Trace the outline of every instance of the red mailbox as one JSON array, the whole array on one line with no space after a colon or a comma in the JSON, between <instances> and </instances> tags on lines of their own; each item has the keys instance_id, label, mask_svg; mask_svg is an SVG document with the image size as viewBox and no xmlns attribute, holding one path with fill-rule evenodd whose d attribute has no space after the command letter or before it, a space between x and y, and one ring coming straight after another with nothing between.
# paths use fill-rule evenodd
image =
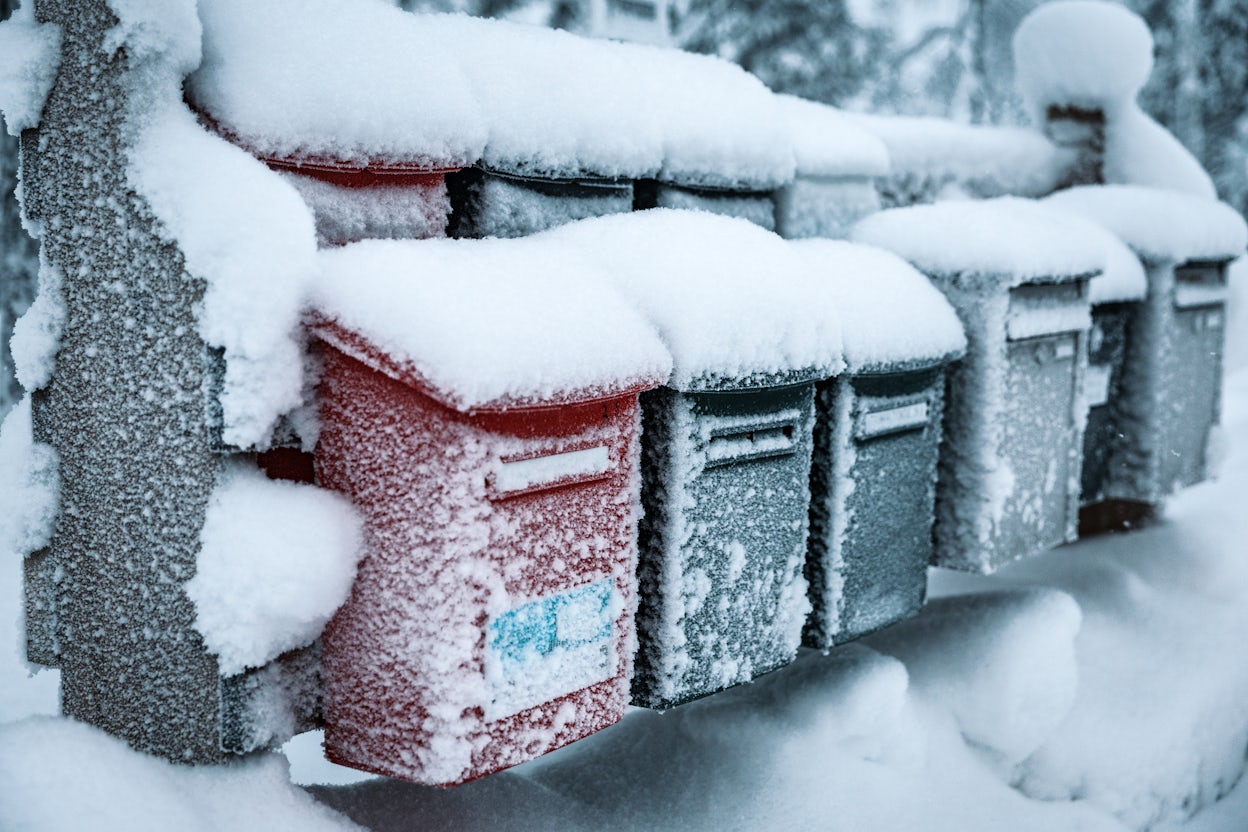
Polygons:
<instances>
[{"instance_id":1,"label":"red mailbox","mask_svg":"<svg viewBox=\"0 0 1248 832\"><path fill-rule=\"evenodd\" d=\"M320 483L348 495L366 519L366 552L351 596L324 633L326 755L341 764L428 784L453 785L520 763L605 727L623 717L636 639L633 626L639 486L639 392L665 379L670 362L652 330L607 288L565 256L525 257L542 249L527 240L444 241L405 244L369 242L326 253L327 280L339 282L342 304L322 293L314 330L322 360L317 474ZM386 298L361 270L378 267L369 254L400 251L378 270L400 263L414 287L441 283L433 294L405 293L395 320L415 328L440 326L477 353L467 356L436 334L426 333L431 354L402 345L403 328L357 326L353 307ZM534 337L548 356L562 355L584 382L573 385L535 373L503 396L445 383L457 371L510 376L505 367L522 365ZM459 316L486 292L509 313L475 325ZM547 269L545 275L523 275L526 259ZM562 266L581 283L554 280ZM577 327L582 334L567 336L560 327ZM472 258L478 248L499 257Z\"/></svg>"}]
</instances>

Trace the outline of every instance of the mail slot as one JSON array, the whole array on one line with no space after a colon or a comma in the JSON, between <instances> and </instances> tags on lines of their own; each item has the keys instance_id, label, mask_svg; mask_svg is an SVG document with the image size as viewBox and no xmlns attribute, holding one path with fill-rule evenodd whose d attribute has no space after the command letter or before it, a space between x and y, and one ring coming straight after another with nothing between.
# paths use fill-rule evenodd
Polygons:
<instances>
[{"instance_id":1,"label":"mail slot","mask_svg":"<svg viewBox=\"0 0 1248 832\"><path fill-rule=\"evenodd\" d=\"M635 186L634 209L641 210L658 207L700 211L744 219L770 231L776 230L775 206L772 192L730 188L683 185L656 180L639 180Z\"/></svg>"},{"instance_id":2,"label":"mail slot","mask_svg":"<svg viewBox=\"0 0 1248 832\"><path fill-rule=\"evenodd\" d=\"M325 751L331 761L377 773L434 785L453 785L517 764L618 721L627 702L634 636L640 391L666 377L669 359L656 334L585 262L521 240L411 242L370 241L324 252L312 326L322 372L318 395L321 429L315 457L318 482L349 497L365 520L365 551L351 595L324 631ZM464 312L483 297L506 303L513 317L492 319L488 329ZM544 352L530 341L535 322L563 346ZM487 367L505 387L478 392Z\"/></svg>"},{"instance_id":3,"label":"mail slot","mask_svg":"<svg viewBox=\"0 0 1248 832\"><path fill-rule=\"evenodd\" d=\"M583 176L578 177L542 176L512 173L478 166L465 169L448 177L452 209L450 226L452 237L515 237L528 235L576 220L631 211L633 206L633 181Z\"/></svg>"},{"instance_id":4,"label":"mail slot","mask_svg":"<svg viewBox=\"0 0 1248 832\"><path fill-rule=\"evenodd\" d=\"M885 211L862 220L852 238L892 248L927 274L953 305L965 329L968 346L965 358L949 370L936 500L934 564L983 572L1075 539L1078 528L1079 490L1087 409L1085 390L1090 320L1088 282L1106 267L1105 231L1086 221L1026 200L1004 198L970 202L950 202ZM941 246L930 245L933 227L942 229Z\"/></svg>"}]
</instances>

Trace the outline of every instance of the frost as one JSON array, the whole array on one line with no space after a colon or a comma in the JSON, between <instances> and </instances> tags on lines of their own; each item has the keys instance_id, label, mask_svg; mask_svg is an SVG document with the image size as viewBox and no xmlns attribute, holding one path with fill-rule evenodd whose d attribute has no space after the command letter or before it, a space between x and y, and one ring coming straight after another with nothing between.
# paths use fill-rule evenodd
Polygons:
<instances>
[{"instance_id":1,"label":"frost","mask_svg":"<svg viewBox=\"0 0 1248 832\"><path fill-rule=\"evenodd\" d=\"M10 347L19 381L26 390L32 392L46 386L54 373L56 354L59 350L66 312L62 288L63 277L57 268L41 256L38 280L39 288L35 300L21 317L15 322Z\"/></svg>"},{"instance_id":2,"label":"frost","mask_svg":"<svg viewBox=\"0 0 1248 832\"><path fill-rule=\"evenodd\" d=\"M61 30L57 25L35 23L32 3L25 3L0 25L0 108L10 135L16 137L25 129L37 126L45 102L56 76L60 59Z\"/></svg>"},{"instance_id":3,"label":"frost","mask_svg":"<svg viewBox=\"0 0 1248 832\"><path fill-rule=\"evenodd\" d=\"M1108 185L1072 188L1057 193L1045 200L1046 204L1083 216L1102 225L1120 238L1142 259L1151 262L1182 262L1188 260L1228 260L1242 255L1248 242L1248 229L1243 218L1230 206L1212 199L1181 193L1140 186Z\"/></svg>"},{"instance_id":4,"label":"frost","mask_svg":"<svg viewBox=\"0 0 1248 832\"><path fill-rule=\"evenodd\" d=\"M146 123L132 154L127 176L140 194L146 197L172 239L179 244L191 274L207 282L198 326L206 343L223 348L226 363L221 398L224 442L237 447L267 446L279 416L302 404L302 350L299 329L307 282L315 270L316 240L311 213L292 187L245 152L202 130L181 103L171 103Z\"/></svg>"},{"instance_id":5,"label":"frost","mask_svg":"<svg viewBox=\"0 0 1248 832\"><path fill-rule=\"evenodd\" d=\"M366 241L320 254L321 269L312 303L324 319L363 338L399 372L420 380L439 398L457 407L472 408L514 404L548 404L586 395L610 395L666 377L671 361L651 326L613 290L597 265L557 239L540 236L511 240ZM351 349L339 335L321 333L341 348Z\"/></svg>"},{"instance_id":6,"label":"frost","mask_svg":"<svg viewBox=\"0 0 1248 832\"><path fill-rule=\"evenodd\" d=\"M131 56L140 60L157 59L181 76L193 71L200 62L202 32L194 0L107 0L109 7L118 19L116 26L106 34L102 47L110 54L125 46Z\"/></svg>"},{"instance_id":7,"label":"frost","mask_svg":"<svg viewBox=\"0 0 1248 832\"><path fill-rule=\"evenodd\" d=\"M31 400L28 394L7 414L0 429L0 504L6 508L0 514L0 542L18 552L30 554L46 546L51 538L59 508L59 479L56 453L50 446L33 440L31 422Z\"/></svg>"},{"instance_id":8,"label":"frost","mask_svg":"<svg viewBox=\"0 0 1248 832\"><path fill-rule=\"evenodd\" d=\"M196 575L184 586L196 609L196 625L210 651L219 656L221 673L226 676L263 665L284 652L311 643L348 595L363 548L359 520L340 497L313 487L269 480L258 470L241 461L228 464L210 500L204 524Z\"/></svg>"}]
</instances>

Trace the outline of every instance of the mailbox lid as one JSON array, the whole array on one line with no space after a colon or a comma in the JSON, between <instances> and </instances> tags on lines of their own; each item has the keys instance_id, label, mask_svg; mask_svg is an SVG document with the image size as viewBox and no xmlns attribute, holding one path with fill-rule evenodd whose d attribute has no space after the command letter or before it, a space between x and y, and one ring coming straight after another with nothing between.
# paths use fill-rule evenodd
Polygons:
<instances>
[{"instance_id":1,"label":"mailbox lid","mask_svg":"<svg viewBox=\"0 0 1248 832\"><path fill-rule=\"evenodd\" d=\"M655 331L610 284L596 265L552 240L534 237L511 240L366 241L319 253L321 269L312 291L313 331L340 350L404 382L419 386L448 407L465 411L538 407L605 398L654 386L667 378L671 359Z\"/></svg>"}]
</instances>

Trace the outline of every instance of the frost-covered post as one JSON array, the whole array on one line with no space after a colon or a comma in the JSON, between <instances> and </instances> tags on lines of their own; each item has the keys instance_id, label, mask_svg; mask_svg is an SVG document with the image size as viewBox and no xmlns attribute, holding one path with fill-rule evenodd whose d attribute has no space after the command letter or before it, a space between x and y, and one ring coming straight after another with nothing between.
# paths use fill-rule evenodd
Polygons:
<instances>
[{"instance_id":1,"label":"frost-covered post","mask_svg":"<svg viewBox=\"0 0 1248 832\"><path fill-rule=\"evenodd\" d=\"M187 273L181 252L160 238L151 209L127 182L127 147L145 110L180 79L169 54L131 48L128 32L105 0L37 0L36 18L62 27L62 60L39 126L22 133L22 170L27 212L42 230L46 322L60 341L42 367L33 367L35 433L59 454L62 488L59 520L49 548L28 561L28 622L31 659L61 667L63 712L127 739L134 747L173 759L204 762L222 758L218 740L218 669L193 626L194 610L181 585L193 574L202 525L217 463L208 428L207 351L195 325L194 310L204 291Z\"/></svg>"}]
</instances>

